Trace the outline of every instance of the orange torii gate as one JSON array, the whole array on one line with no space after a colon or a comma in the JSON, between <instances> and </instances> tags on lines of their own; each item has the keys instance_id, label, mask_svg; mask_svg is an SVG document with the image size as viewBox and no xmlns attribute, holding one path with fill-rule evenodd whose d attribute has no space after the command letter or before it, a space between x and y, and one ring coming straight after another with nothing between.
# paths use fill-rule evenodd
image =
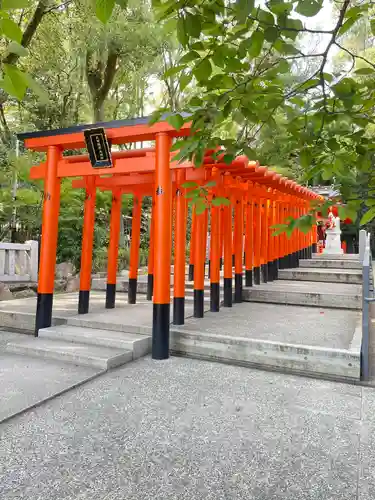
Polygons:
<instances>
[{"instance_id":1,"label":"orange torii gate","mask_svg":"<svg viewBox=\"0 0 375 500\"><path fill-rule=\"evenodd\" d=\"M173 218L173 202L175 206L175 223L173 323L178 325L184 322L187 201L184 183L193 180L202 186L214 179L216 183L207 188L207 201L209 208L202 214L194 210L190 242L190 277L194 276L194 317L203 317L207 233L210 224L210 310L216 312L220 309L220 262L224 259L224 307L231 307L233 299L232 285L234 264L234 302L242 302L243 268L245 263L245 287L260 283L261 273L264 281L276 279L278 269L298 265L299 258L309 257L317 237L313 229L306 236L296 231L289 240L284 234L272 238L272 226L284 222L286 217L298 217L309 210L311 200L318 197L314 193L242 156L234 159L229 166L209 150L205 153L202 169L195 169L191 163L176 164L170 151L173 138L190 135L190 125L185 125L179 132L163 121L149 127L147 118L86 125L59 130L22 134L18 136L29 149L47 152L47 161L31 169L31 179L44 179L44 195L37 310L35 332L51 325L61 179L81 177L73 181L73 187L86 189L78 313L88 313L91 279L96 189L112 190L106 297L106 308L115 308L117 264L121 214L121 198L123 193L132 193L134 197L128 302L136 302L142 196L153 196L149 258L148 299L153 298L153 329L152 354L154 359L165 359L169 356L170 282ZM112 168L94 168L88 155L63 156L63 151L85 147L85 133L95 127L103 127L111 145L154 140L155 148L111 152ZM223 205L214 202L216 197L223 197L230 201Z\"/></svg>"}]
</instances>

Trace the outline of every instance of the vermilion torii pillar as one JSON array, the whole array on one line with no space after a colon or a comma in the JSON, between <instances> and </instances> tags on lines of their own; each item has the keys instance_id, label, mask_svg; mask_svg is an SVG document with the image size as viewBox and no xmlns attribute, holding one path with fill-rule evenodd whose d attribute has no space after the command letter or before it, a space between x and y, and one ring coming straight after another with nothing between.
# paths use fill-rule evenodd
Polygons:
<instances>
[{"instance_id":1,"label":"vermilion torii pillar","mask_svg":"<svg viewBox=\"0 0 375 500\"><path fill-rule=\"evenodd\" d=\"M129 283L128 294L128 304L135 304L136 302L139 259L140 243L141 221L142 201L142 197L134 194L133 199L132 226L131 238L130 255Z\"/></svg>"},{"instance_id":2,"label":"vermilion torii pillar","mask_svg":"<svg viewBox=\"0 0 375 500\"><path fill-rule=\"evenodd\" d=\"M118 256L119 247L120 229L121 218L122 198L120 190L113 190L110 220L110 237L108 251L107 277L106 298L105 308L110 309L115 308L117 274Z\"/></svg>"},{"instance_id":3,"label":"vermilion torii pillar","mask_svg":"<svg viewBox=\"0 0 375 500\"><path fill-rule=\"evenodd\" d=\"M93 253L94 232L95 216L96 190L95 182L96 178L93 176L87 179L86 196L84 206L84 216L83 227L82 248L81 259L80 282L78 313L81 314L87 314L89 311L89 298L91 286L92 263Z\"/></svg>"},{"instance_id":4,"label":"vermilion torii pillar","mask_svg":"<svg viewBox=\"0 0 375 500\"><path fill-rule=\"evenodd\" d=\"M166 133L157 133L156 138L155 194L155 203L154 262L154 288L153 311L152 340L152 358L161 360L169 358L170 302L170 275L171 265L172 225L172 184L170 166L170 157L171 137Z\"/></svg>"},{"instance_id":5,"label":"vermilion torii pillar","mask_svg":"<svg viewBox=\"0 0 375 500\"><path fill-rule=\"evenodd\" d=\"M185 316L185 269L186 247L187 206L187 201L185 195L185 190L183 187L186 177L186 172L181 169L177 171L176 178L176 182L177 186L176 191L176 210L175 231L174 236L175 240L174 261L174 289L173 312L173 323L176 325L183 325Z\"/></svg>"},{"instance_id":6,"label":"vermilion torii pillar","mask_svg":"<svg viewBox=\"0 0 375 500\"><path fill-rule=\"evenodd\" d=\"M47 155L46 174L45 178L42 221L42 228L39 271L37 306L36 316L35 335L37 336L39 329L51 326L52 322L52 312L55 270L58 230L58 222L60 203L60 180L57 176L57 172L58 162L61 157L61 150L59 146L48 146Z\"/></svg>"}]
</instances>

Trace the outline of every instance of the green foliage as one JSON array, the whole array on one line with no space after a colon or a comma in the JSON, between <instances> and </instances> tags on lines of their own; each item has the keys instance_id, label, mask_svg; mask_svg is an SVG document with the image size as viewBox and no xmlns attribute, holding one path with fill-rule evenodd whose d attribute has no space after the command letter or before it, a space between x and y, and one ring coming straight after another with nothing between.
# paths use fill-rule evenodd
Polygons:
<instances>
[{"instance_id":1,"label":"green foliage","mask_svg":"<svg viewBox=\"0 0 375 500\"><path fill-rule=\"evenodd\" d=\"M295 15L312 18L319 13L323 5L322 0L301 0L292 2L272 0L263 5L246 0L239 0L228 4L219 0L193 0L186 2L154 1L154 7L160 19L165 22L176 21L178 39L185 50L175 68L171 70L183 86L191 91L191 97L183 109L189 116L194 134L178 142L179 149L178 159L189 158L199 167L205 149L215 148L226 133L230 123L231 131L225 142L228 162L236 154L250 154L252 159L267 160L276 170L291 176L304 183L333 182L341 192L344 201L351 200L351 211L360 210L361 203L369 199L374 180L369 173L374 167L375 145L369 136L375 104L374 63L362 54L341 46L343 38L361 23L365 22L371 12L370 1L359 5L348 0L337 6L333 14L332 29L306 29L304 20ZM345 66L337 72L330 72L330 49L334 46L352 59L352 67ZM325 35L322 49L314 52L300 42L312 32L316 36ZM298 223L298 229L304 231L311 222L309 218ZM208 203L193 198L192 202L202 210ZM375 34L374 23L370 16L370 24ZM304 74L299 75L302 59ZM365 218L374 217L372 211ZM188 80L185 75L194 75Z\"/></svg>"}]
</instances>

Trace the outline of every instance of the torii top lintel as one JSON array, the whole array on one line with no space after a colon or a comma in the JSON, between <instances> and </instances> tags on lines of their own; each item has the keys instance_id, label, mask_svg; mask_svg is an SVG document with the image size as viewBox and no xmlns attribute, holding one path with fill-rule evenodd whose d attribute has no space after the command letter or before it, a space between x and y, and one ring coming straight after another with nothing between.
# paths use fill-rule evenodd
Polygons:
<instances>
[{"instance_id":1,"label":"torii top lintel","mask_svg":"<svg viewBox=\"0 0 375 500\"><path fill-rule=\"evenodd\" d=\"M150 116L130 119L113 121L92 124L80 125L67 128L18 134L18 139L24 141L26 148L36 151L47 151L49 146L58 146L62 149L72 149L85 148L84 131L94 128L103 127L111 144L122 144L132 142L150 141L155 140L156 134L166 132L172 137L183 137L189 135L190 131L190 124L185 124L180 130L176 130L165 121L150 125Z\"/></svg>"}]
</instances>

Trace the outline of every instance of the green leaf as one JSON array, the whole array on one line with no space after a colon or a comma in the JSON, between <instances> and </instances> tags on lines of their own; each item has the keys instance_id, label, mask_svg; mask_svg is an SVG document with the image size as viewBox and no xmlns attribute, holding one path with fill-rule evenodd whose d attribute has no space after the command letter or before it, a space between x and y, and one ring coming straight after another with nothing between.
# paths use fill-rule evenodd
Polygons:
<instances>
[{"instance_id":1,"label":"green leaf","mask_svg":"<svg viewBox=\"0 0 375 500\"><path fill-rule=\"evenodd\" d=\"M222 205L229 206L231 203L229 199L224 197L216 197L212 199L212 205L215 206L220 206Z\"/></svg>"},{"instance_id":2,"label":"green leaf","mask_svg":"<svg viewBox=\"0 0 375 500\"><path fill-rule=\"evenodd\" d=\"M274 231L272 234L272 236L277 236L285 232L285 231L288 226L287 224L280 224L273 226L270 228L275 230Z\"/></svg>"},{"instance_id":3,"label":"green leaf","mask_svg":"<svg viewBox=\"0 0 375 500\"><path fill-rule=\"evenodd\" d=\"M40 103L43 104L49 104L50 100L48 94L42 86L36 81L27 73L24 73L23 76L25 80L27 83L27 85L38 98Z\"/></svg>"},{"instance_id":4,"label":"green leaf","mask_svg":"<svg viewBox=\"0 0 375 500\"><path fill-rule=\"evenodd\" d=\"M193 50L189 52L182 57L179 62L181 64L185 64L190 62L201 57L199 53L194 50Z\"/></svg>"},{"instance_id":5,"label":"green leaf","mask_svg":"<svg viewBox=\"0 0 375 500\"><path fill-rule=\"evenodd\" d=\"M273 25L275 20L273 14L260 8L253 9L256 11L255 14L253 10L253 15L256 15L257 19L261 22L266 24L267 25Z\"/></svg>"},{"instance_id":6,"label":"green leaf","mask_svg":"<svg viewBox=\"0 0 375 500\"><path fill-rule=\"evenodd\" d=\"M361 16L358 16L358 15L354 17L351 17L345 21L345 22L341 27L338 32L338 36L339 34L340 36L347 32L355 23L357 20L361 18Z\"/></svg>"},{"instance_id":7,"label":"green leaf","mask_svg":"<svg viewBox=\"0 0 375 500\"><path fill-rule=\"evenodd\" d=\"M2 0L1 5L1 9L5 10L18 9L26 8L30 5L30 0Z\"/></svg>"},{"instance_id":8,"label":"green leaf","mask_svg":"<svg viewBox=\"0 0 375 500\"><path fill-rule=\"evenodd\" d=\"M200 215L204 213L206 209L206 204L203 198L198 198L195 203L195 211L196 215Z\"/></svg>"},{"instance_id":9,"label":"green leaf","mask_svg":"<svg viewBox=\"0 0 375 500\"><path fill-rule=\"evenodd\" d=\"M327 144L329 148L333 151L336 151L340 149L340 145L337 143L336 139L332 138L328 140Z\"/></svg>"},{"instance_id":10,"label":"green leaf","mask_svg":"<svg viewBox=\"0 0 375 500\"><path fill-rule=\"evenodd\" d=\"M198 186L197 182L189 181L182 184L182 187L187 189L190 188L194 188Z\"/></svg>"},{"instance_id":11,"label":"green leaf","mask_svg":"<svg viewBox=\"0 0 375 500\"><path fill-rule=\"evenodd\" d=\"M116 1L116 5L117 3L121 8L125 9L128 5L128 0L114 0Z\"/></svg>"},{"instance_id":12,"label":"green leaf","mask_svg":"<svg viewBox=\"0 0 375 500\"><path fill-rule=\"evenodd\" d=\"M183 117L179 114L174 114L176 115L171 115L166 118L166 121L173 127L177 130L180 130L184 123L184 121Z\"/></svg>"},{"instance_id":13,"label":"green leaf","mask_svg":"<svg viewBox=\"0 0 375 500\"><path fill-rule=\"evenodd\" d=\"M373 74L375 71L375 69L373 68L365 67L367 68L360 68L355 71L356 74L359 75L366 75Z\"/></svg>"},{"instance_id":14,"label":"green leaf","mask_svg":"<svg viewBox=\"0 0 375 500\"><path fill-rule=\"evenodd\" d=\"M306 17L313 17L317 14L318 14L321 9L323 5L323 1L321 0L300 0L296 8L296 12Z\"/></svg>"},{"instance_id":15,"label":"green leaf","mask_svg":"<svg viewBox=\"0 0 375 500\"><path fill-rule=\"evenodd\" d=\"M166 110L166 108L162 108L155 111L151 114L149 122L149 125L152 125L159 121L161 117Z\"/></svg>"},{"instance_id":16,"label":"green leaf","mask_svg":"<svg viewBox=\"0 0 375 500\"><path fill-rule=\"evenodd\" d=\"M187 33L185 23L185 19L181 17L180 16L177 22L177 38L181 45L185 47L188 43L189 37Z\"/></svg>"},{"instance_id":17,"label":"green leaf","mask_svg":"<svg viewBox=\"0 0 375 500\"><path fill-rule=\"evenodd\" d=\"M254 32L250 38L250 42L251 44L248 50L249 55L254 58L259 56L260 52L261 52L264 41L264 32L259 30L258 30Z\"/></svg>"},{"instance_id":18,"label":"green leaf","mask_svg":"<svg viewBox=\"0 0 375 500\"><path fill-rule=\"evenodd\" d=\"M97 18L104 24L106 24L109 20L112 14L115 4L115 0L95 0L95 10Z\"/></svg>"},{"instance_id":19,"label":"green leaf","mask_svg":"<svg viewBox=\"0 0 375 500\"><path fill-rule=\"evenodd\" d=\"M299 88L300 91L307 90L311 88L316 87L320 82L320 80L318 79L311 79L307 81L302 85Z\"/></svg>"},{"instance_id":20,"label":"green leaf","mask_svg":"<svg viewBox=\"0 0 375 500\"><path fill-rule=\"evenodd\" d=\"M311 152L309 149L302 149L301 153L300 154L300 161L301 165L303 168L307 168L311 165L311 161L312 157Z\"/></svg>"},{"instance_id":21,"label":"green leaf","mask_svg":"<svg viewBox=\"0 0 375 500\"><path fill-rule=\"evenodd\" d=\"M196 15L187 14L185 21L186 31L191 37L195 38L199 38L201 31L202 27L200 17Z\"/></svg>"},{"instance_id":22,"label":"green leaf","mask_svg":"<svg viewBox=\"0 0 375 500\"><path fill-rule=\"evenodd\" d=\"M279 33L277 28L273 26L267 28L264 33L265 40L271 43L275 42L275 41L278 37L278 35Z\"/></svg>"},{"instance_id":23,"label":"green leaf","mask_svg":"<svg viewBox=\"0 0 375 500\"><path fill-rule=\"evenodd\" d=\"M179 81L180 91L182 92L191 81L192 77L192 74L190 73L188 74L182 74L180 77Z\"/></svg>"},{"instance_id":24,"label":"green leaf","mask_svg":"<svg viewBox=\"0 0 375 500\"><path fill-rule=\"evenodd\" d=\"M7 53L12 53L16 54L21 57L27 56L28 54L28 50L17 42L13 41L8 45L7 49Z\"/></svg>"},{"instance_id":25,"label":"green leaf","mask_svg":"<svg viewBox=\"0 0 375 500\"><path fill-rule=\"evenodd\" d=\"M267 6L271 12L272 12L277 15L285 14L289 14L291 11L293 7L293 3L288 3L281 0L270 0L267 4Z\"/></svg>"},{"instance_id":26,"label":"green leaf","mask_svg":"<svg viewBox=\"0 0 375 500\"><path fill-rule=\"evenodd\" d=\"M24 97L26 91L26 87L23 92L23 93L18 90L18 92L13 86L12 82L8 76L5 76L4 78L0 80L0 88L2 89L8 94L20 100Z\"/></svg>"},{"instance_id":27,"label":"green leaf","mask_svg":"<svg viewBox=\"0 0 375 500\"><path fill-rule=\"evenodd\" d=\"M236 3L236 16L240 23L243 24L245 23L252 10L254 7L254 0L237 0Z\"/></svg>"},{"instance_id":28,"label":"green leaf","mask_svg":"<svg viewBox=\"0 0 375 500\"><path fill-rule=\"evenodd\" d=\"M24 73L14 66L7 64L3 65L5 75L10 81L14 89L14 94L20 101L24 97L26 90L28 86L28 82ZM5 77L3 81L6 81Z\"/></svg>"},{"instance_id":29,"label":"green leaf","mask_svg":"<svg viewBox=\"0 0 375 500\"><path fill-rule=\"evenodd\" d=\"M184 65L179 65L168 69L164 74L163 76L164 78L168 78L180 72L186 68L186 66Z\"/></svg>"},{"instance_id":30,"label":"green leaf","mask_svg":"<svg viewBox=\"0 0 375 500\"><path fill-rule=\"evenodd\" d=\"M205 187L212 187L216 186L216 182L217 181L213 180L208 182L205 184Z\"/></svg>"},{"instance_id":31,"label":"green leaf","mask_svg":"<svg viewBox=\"0 0 375 500\"><path fill-rule=\"evenodd\" d=\"M204 58L197 64L196 65L193 71L194 75L198 81L203 81L208 80L212 72L212 68L210 60L208 58Z\"/></svg>"},{"instance_id":32,"label":"green leaf","mask_svg":"<svg viewBox=\"0 0 375 500\"><path fill-rule=\"evenodd\" d=\"M21 43L22 38L23 34L21 30L17 24L13 21L10 19L1 19L0 22L0 32L6 37L19 43Z\"/></svg>"},{"instance_id":33,"label":"green leaf","mask_svg":"<svg viewBox=\"0 0 375 500\"><path fill-rule=\"evenodd\" d=\"M360 226L362 226L366 224L375 218L375 207L372 207L363 215L360 221Z\"/></svg>"}]
</instances>

